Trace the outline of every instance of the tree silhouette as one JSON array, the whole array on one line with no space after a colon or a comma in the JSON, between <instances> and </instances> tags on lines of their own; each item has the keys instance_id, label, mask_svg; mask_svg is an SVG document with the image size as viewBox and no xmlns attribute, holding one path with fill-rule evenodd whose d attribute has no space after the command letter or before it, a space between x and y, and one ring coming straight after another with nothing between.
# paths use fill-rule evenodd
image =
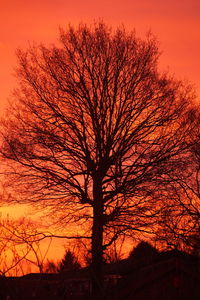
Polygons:
<instances>
[{"instance_id":1,"label":"tree silhouette","mask_svg":"<svg viewBox=\"0 0 200 300\"><path fill-rule=\"evenodd\" d=\"M23 275L31 270L31 266L34 266L41 274L44 270L44 262L48 253L51 243L51 239L47 240L47 244L45 246L41 244L43 239L35 224L29 220L24 218L18 219L13 219L8 216L5 218L0 217L0 275L5 276L16 276Z\"/></svg>"},{"instance_id":2,"label":"tree silhouette","mask_svg":"<svg viewBox=\"0 0 200 300\"><path fill-rule=\"evenodd\" d=\"M158 255L158 250L149 243L144 241L142 241L130 252L129 257L129 259L132 263L137 264L143 264L152 262Z\"/></svg>"},{"instance_id":3,"label":"tree silhouette","mask_svg":"<svg viewBox=\"0 0 200 300\"><path fill-rule=\"evenodd\" d=\"M168 187L167 195L170 200L166 201L162 211L161 219L159 223L157 234L157 240L158 240L171 248L176 248L181 250L198 252L200 248L199 244L200 228L200 155L199 130L199 125L193 132L191 138L193 139L193 143L184 157L184 163L181 169L177 169L170 177L170 188Z\"/></svg>"},{"instance_id":4,"label":"tree silhouette","mask_svg":"<svg viewBox=\"0 0 200 300\"><path fill-rule=\"evenodd\" d=\"M122 235L129 233L133 230L142 232L153 226L160 207L159 198L154 198L154 193L160 191L163 181L181 164L181 155L189 145L189 136L195 122L195 110L190 108L193 95L191 88L165 74L158 74L157 61L159 55L155 38L149 35L143 40L137 37L134 32L127 32L124 28L113 30L101 22L92 26L81 24L76 28L69 26L67 30L60 30L60 45L47 47L43 45L33 46L26 51L18 50L17 54L18 58L17 78L20 86L16 91L7 116L2 123L2 132L3 144L0 150L8 166L9 160L11 168L7 172L15 193L20 192L17 201L49 208L55 216L61 215L66 224L71 222L81 229L73 237L91 238L93 293L94 299L103 299L103 280L102 259L104 250ZM85 224L87 231L92 234L83 233Z\"/></svg>"},{"instance_id":5,"label":"tree silhouette","mask_svg":"<svg viewBox=\"0 0 200 300\"><path fill-rule=\"evenodd\" d=\"M54 273L54 274L58 272L57 264L54 262L50 260L47 260L47 262L44 268L44 272L47 273Z\"/></svg>"},{"instance_id":6,"label":"tree silhouette","mask_svg":"<svg viewBox=\"0 0 200 300\"><path fill-rule=\"evenodd\" d=\"M58 272L61 273L65 273L69 271L74 271L80 269L81 266L78 261L74 254L69 250L68 249L65 253L64 257L59 264L58 268Z\"/></svg>"}]
</instances>

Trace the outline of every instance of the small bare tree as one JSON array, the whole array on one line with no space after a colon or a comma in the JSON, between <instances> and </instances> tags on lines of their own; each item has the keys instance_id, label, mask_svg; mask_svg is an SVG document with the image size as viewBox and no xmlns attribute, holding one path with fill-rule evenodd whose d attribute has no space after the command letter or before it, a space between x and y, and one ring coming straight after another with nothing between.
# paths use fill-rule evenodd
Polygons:
<instances>
[{"instance_id":1,"label":"small bare tree","mask_svg":"<svg viewBox=\"0 0 200 300\"><path fill-rule=\"evenodd\" d=\"M33 223L25 219L14 220L8 217L6 218L0 218L0 256L1 260L0 267L0 274L4 276L7 275L12 275L18 276L26 273L28 268L34 265L38 270L41 274L43 272L43 268L49 248L51 244L51 238L48 239L47 243L42 245L43 235L42 238L38 231Z\"/></svg>"},{"instance_id":2,"label":"small bare tree","mask_svg":"<svg viewBox=\"0 0 200 300\"><path fill-rule=\"evenodd\" d=\"M55 264L55 262L51 260L47 260L47 261L44 267L44 272L47 273L54 273L54 274L58 272L58 267L56 262Z\"/></svg>"},{"instance_id":3,"label":"small bare tree","mask_svg":"<svg viewBox=\"0 0 200 300\"><path fill-rule=\"evenodd\" d=\"M17 77L20 87L15 92L7 117L2 122L2 133L3 143L0 151L7 164L9 160L11 167L8 172L12 181L15 193L19 192L18 201L45 207L51 210L57 217L60 213L65 221L75 223L77 227L77 237L91 238L93 293L94 299L104 299L102 260L104 250L122 235L127 234L133 230L142 232L155 225L160 203L153 198L154 191L160 189L165 176L178 168L182 154L188 146L188 137L195 123L194 119L195 111L190 108L193 95L191 88L165 74L158 74L157 61L159 55L155 38L149 35L143 40L137 37L134 32L127 32L124 28L113 31L104 24L98 23L91 27L83 24L76 29L70 25L66 31L60 30L60 46L52 46L48 48L42 45L30 47L27 51L17 50L18 60ZM89 234L83 232L85 223Z\"/></svg>"}]
</instances>

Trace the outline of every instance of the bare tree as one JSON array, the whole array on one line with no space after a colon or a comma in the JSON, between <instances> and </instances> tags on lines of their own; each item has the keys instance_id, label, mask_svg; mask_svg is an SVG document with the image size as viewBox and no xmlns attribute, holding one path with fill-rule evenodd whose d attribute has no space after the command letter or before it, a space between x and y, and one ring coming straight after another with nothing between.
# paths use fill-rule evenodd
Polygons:
<instances>
[{"instance_id":1,"label":"bare tree","mask_svg":"<svg viewBox=\"0 0 200 300\"><path fill-rule=\"evenodd\" d=\"M103 299L103 282L102 259L104 250L120 236L133 231L148 232L156 223L154 218L159 212L159 200L153 199L154 191L160 189L165 176L179 166L182 154L188 146L189 141L188 137L194 125L195 110L190 107L193 96L191 88L165 74L158 74L157 61L159 55L155 38L149 35L143 40L137 37L134 32L128 32L123 28L113 31L104 24L99 23L92 26L81 24L75 29L70 25L66 31L60 30L60 45L48 47L42 45L30 47L27 51L17 50L18 62L17 77L20 87L16 91L7 116L2 123L2 133L3 143L1 151L3 157L12 167L8 170L15 192L20 192L17 201L42 206L67 223L71 222L77 225L77 237L91 238L93 293L94 299ZM86 223L86 231L82 232Z\"/></svg>"},{"instance_id":2,"label":"bare tree","mask_svg":"<svg viewBox=\"0 0 200 300\"><path fill-rule=\"evenodd\" d=\"M161 227L158 227L157 238L159 241L163 241L168 247L178 248L183 250L196 252L200 252L200 160L199 133L198 135L199 127L197 127L193 132L191 137L193 142L187 153L184 157L184 163L182 168L173 172L168 179L168 189L167 195L170 200L166 201L162 211L162 217L160 223ZM169 189L171 192L169 195Z\"/></svg>"},{"instance_id":3,"label":"bare tree","mask_svg":"<svg viewBox=\"0 0 200 300\"><path fill-rule=\"evenodd\" d=\"M32 222L23 218L24 219L15 220L8 217L6 218L0 218L0 256L1 260L0 267L0 274L4 276L11 275L11 276L15 275L16 276L21 275L27 273L27 269L34 265L38 270L41 274L43 272L43 268L51 243L51 238L47 239L49 240L42 244L43 237L40 236L40 234Z\"/></svg>"},{"instance_id":4,"label":"bare tree","mask_svg":"<svg viewBox=\"0 0 200 300\"><path fill-rule=\"evenodd\" d=\"M58 273L58 268L57 263L53 262L55 261L47 260L47 262L44 267L44 272L47 273Z\"/></svg>"},{"instance_id":5,"label":"bare tree","mask_svg":"<svg viewBox=\"0 0 200 300\"><path fill-rule=\"evenodd\" d=\"M110 245L110 247L107 247L106 251L104 253L104 259L106 263L114 263L120 261L125 256L125 252L124 248L127 249L127 242L126 235L122 235L124 236L121 236Z\"/></svg>"}]
</instances>

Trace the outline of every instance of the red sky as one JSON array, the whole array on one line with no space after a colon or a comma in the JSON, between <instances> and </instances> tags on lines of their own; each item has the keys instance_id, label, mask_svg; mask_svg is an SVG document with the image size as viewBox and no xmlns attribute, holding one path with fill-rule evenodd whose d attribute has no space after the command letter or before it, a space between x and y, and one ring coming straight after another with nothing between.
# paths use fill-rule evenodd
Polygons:
<instances>
[{"instance_id":1,"label":"red sky","mask_svg":"<svg viewBox=\"0 0 200 300\"><path fill-rule=\"evenodd\" d=\"M177 77L182 79L186 78L196 85L198 94L200 99L200 0L92 0L0 0L0 101L1 107L0 112L3 113L10 93L15 84L15 80L12 76L13 69L15 65L15 49L19 47L26 48L29 42L35 41L38 42L50 43L56 41L58 34L58 26L64 27L69 23L76 24L81 21L90 23L95 20L102 19L107 23L114 26L123 24L129 29L136 29L139 35L143 35L146 31L151 30L157 37L160 43L160 49L162 53L159 65L163 68L168 68Z\"/></svg>"}]
</instances>

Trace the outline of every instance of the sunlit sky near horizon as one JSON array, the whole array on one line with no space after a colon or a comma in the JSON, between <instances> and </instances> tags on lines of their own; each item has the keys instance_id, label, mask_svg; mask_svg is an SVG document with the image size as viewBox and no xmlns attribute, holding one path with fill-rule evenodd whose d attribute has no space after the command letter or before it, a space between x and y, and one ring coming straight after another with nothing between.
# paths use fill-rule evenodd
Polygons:
<instances>
[{"instance_id":1,"label":"sunlit sky near horizon","mask_svg":"<svg viewBox=\"0 0 200 300\"><path fill-rule=\"evenodd\" d=\"M111 0L38 0L0 0L0 102L1 106L0 115L5 111L9 96L15 84L15 78L11 75L16 64L15 51L17 47L26 48L32 42L48 44L56 42L58 37L58 30L59 26L65 28L68 23L75 24L81 22L91 23L95 20L101 19L107 24L115 27L122 24L130 30L135 28L139 36L150 30L157 38L159 42L161 51L160 66L163 69L167 69L178 78L188 80L195 85L200 99L200 0Z\"/></svg>"}]
</instances>

